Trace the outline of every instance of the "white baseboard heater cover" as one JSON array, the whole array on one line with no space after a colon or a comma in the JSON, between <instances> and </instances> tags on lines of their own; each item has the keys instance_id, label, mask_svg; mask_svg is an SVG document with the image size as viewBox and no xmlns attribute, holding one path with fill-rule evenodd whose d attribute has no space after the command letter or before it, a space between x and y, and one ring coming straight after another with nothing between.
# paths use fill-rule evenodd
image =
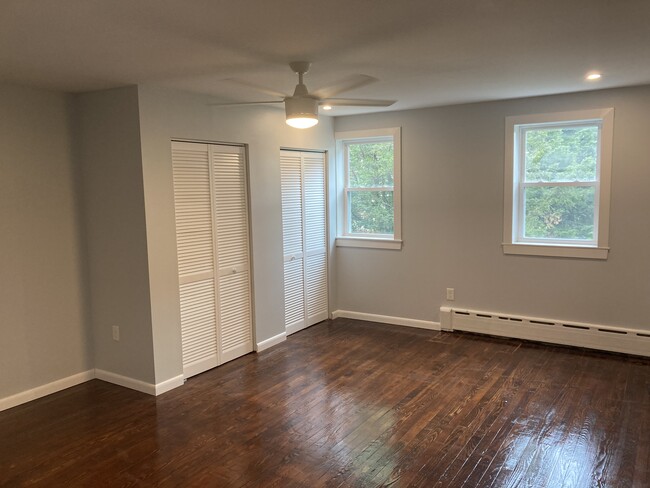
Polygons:
<instances>
[{"instance_id":1,"label":"white baseboard heater cover","mask_svg":"<svg viewBox=\"0 0 650 488\"><path fill-rule=\"evenodd\" d=\"M650 331L640 330L567 321L522 316L500 313L440 307L440 320L442 330L451 331L455 330L513 338L581 347L650 357Z\"/></svg>"}]
</instances>

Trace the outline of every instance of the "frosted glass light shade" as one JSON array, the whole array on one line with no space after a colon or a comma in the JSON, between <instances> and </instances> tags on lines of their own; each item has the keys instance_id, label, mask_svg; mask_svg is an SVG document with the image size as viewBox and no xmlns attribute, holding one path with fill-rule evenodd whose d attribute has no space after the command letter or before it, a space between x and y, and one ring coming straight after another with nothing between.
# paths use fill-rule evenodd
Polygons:
<instances>
[{"instance_id":1,"label":"frosted glass light shade","mask_svg":"<svg viewBox=\"0 0 650 488\"><path fill-rule=\"evenodd\" d=\"M309 128L314 126L318 123L318 119L314 117L295 117L293 118L287 118L286 123L292 127L296 128L301 129Z\"/></svg>"}]
</instances>

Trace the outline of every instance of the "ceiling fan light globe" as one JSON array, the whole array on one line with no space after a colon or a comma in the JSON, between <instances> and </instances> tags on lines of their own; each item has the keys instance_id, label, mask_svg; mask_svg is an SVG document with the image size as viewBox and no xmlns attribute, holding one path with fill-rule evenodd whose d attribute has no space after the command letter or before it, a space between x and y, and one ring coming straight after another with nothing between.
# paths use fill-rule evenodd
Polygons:
<instances>
[{"instance_id":1,"label":"ceiling fan light globe","mask_svg":"<svg viewBox=\"0 0 650 488\"><path fill-rule=\"evenodd\" d=\"M286 122L289 126L300 129L304 129L309 128L315 126L318 122L318 118L306 117L296 117L294 118L286 118Z\"/></svg>"}]
</instances>

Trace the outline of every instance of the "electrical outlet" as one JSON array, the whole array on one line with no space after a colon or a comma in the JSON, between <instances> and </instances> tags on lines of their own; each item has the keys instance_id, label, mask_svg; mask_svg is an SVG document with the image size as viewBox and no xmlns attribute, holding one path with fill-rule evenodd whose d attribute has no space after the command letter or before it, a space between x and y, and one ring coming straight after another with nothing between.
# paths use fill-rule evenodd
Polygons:
<instances>
[{"instance_id":1,"label":"electrical outlet","mask_svg":"<svg viewBox=\"0 0 650 488\"><path fill-rule=\"evenodd\" d=\"M454 288L447 288L446 291L446 299L449 301L454 301L455 299L455 292Z\"/></svg>"},{"instance_id":2,"label":"electrical outlet","mask_svg":"<svg viewBox=\"0 0 650 488\"><path fill-rule=\"evenodd\" d=\"M119 341L120 339L120 333L119 326L112 326L112 337L114 341Z\"/></svg>"}]
</instances>

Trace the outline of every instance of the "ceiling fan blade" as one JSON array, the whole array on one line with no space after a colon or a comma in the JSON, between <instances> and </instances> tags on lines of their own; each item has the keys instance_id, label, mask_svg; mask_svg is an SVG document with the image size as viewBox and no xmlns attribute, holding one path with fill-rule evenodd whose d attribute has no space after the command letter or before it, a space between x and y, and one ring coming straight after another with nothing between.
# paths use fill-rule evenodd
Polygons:
<instances>
[{"instance_id":1,"label":"ceiling fan blade","mask_svg":"<svg viewBox=\"0 0 650 488\"><path fill-rule=\"evenodd\" d=\"M218 103L213 103L207 104L210 106L220 106L224 107L228 106L249 105L272 104L280 104L285 102L282 100L275 100L271 101L264 101L244 102L240 102Z\"/></svg>"},{"instance_id":2,"label":"ceiling fan blade","mask_svg":"<svg viewBox=\"0 0 650 488\"><path fill-rule=\"evenodd\" d=\"M394 100L383 100L361 99L351 99L334 98L330 99L324 99L319 102L319 105L342 106L357 106L380 107L387 107L392 105L397 102Z\"/></svg>"},{"instance_id":3,"label":"ceiling fan blade","mask_svg":"<svg viewBox=\"0 0 650 488\"><path fill-rule=\"evenodd\" d=\"M264 93L270 96L278 97L283 99L289 95L282 92L266 87L255 84L248 81L236 78L229 78L222 80L228 82L252 88L262 93Z\"/></svg>"},{"instance_id":4,"label":"ceiling fan blade","mask_svg":"<svg viewBox=\"0 0 650 488\"><path fill-rule=\"evenodd\" d=\"M313 92L312 94L320 98L328 98L333 97L341 93L355 89L379 81L375 78L367 75L353 75L335 84L328 87L321 88Z\"/></svg>"}]
</instances>

